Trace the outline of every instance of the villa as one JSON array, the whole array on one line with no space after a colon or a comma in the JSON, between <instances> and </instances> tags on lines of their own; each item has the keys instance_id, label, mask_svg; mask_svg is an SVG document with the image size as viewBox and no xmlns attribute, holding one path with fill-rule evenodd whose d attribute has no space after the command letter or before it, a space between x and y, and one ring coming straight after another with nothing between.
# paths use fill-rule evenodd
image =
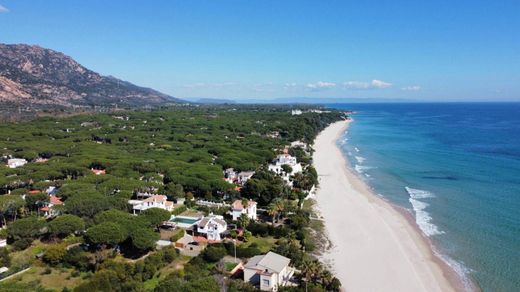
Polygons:
<instances>
[{"instance_id":1,"label":"villa","mask_svg":"<svg viewBox=\"0 0 520 292\"><path fill-rule=\"evenodd\" d=\"M247 205L245 207L243 204L242 200L235 200L232 205L231 211L231 215L232 215L234 221L238 220L242 214L246 214L250 219L256 220L257 218L257 204L255 201L251 200L247 201Z\"/></svg>"},{"instance_id":2,"label":"villa","mask_svg":"<svg viewBox=\"0 0 520 292\"><path fill-rule=\"evenodd\" d=\"M240 171L242 172L238 173L237 180L237 184L241 185L245 185L245 184L255 173L255 171Z\"/></svg>"},{"instance_id":3,"label":"villa","mask_svg":"<svg viewBox=\"0 0 520 292\"><path fill-rule=\"evenodd\" d=\"M145 210L152 208L158 208L163 209L168 211L172 211L174 207L174 203L170 201L168 201L166 196L164 195L154 195L149 197L144 200L130 200L127 202L131 205L132 205L134 215Z\"/></svg>"},{"instance_id":4,"label":"villa","mask_svg":"<svg viewBox=\"0 0 520 292\"><path fill-rule=\"evenodd\" d=\"M65 204L57 197L53 195L51 195L50 197L49 195L49 200L44 207L40 208L40 211L44 212L44 216L49 217L51 217L59 215L59 210L58 210L53 207Z\"/></svg>"},{"instance_id":5,"label":"villa","mask_svg":"<svg viewBox=\"0 0 520 292\"><path fill-rule=\"evenodd\" d=\"M219 241L222 239L222 235L227 231L227 224L225 220L224 222L223 216L220 216L211 214L203 218L197 225L197 232L205 235L208 240L213 241Z\"/></svg>"},{"instance_id":6,"label":"villa","mask_svg":"<svg viewBox=\"0 0 520 292\"><path fill-rule=\"evenodd\" d=\"M267 254L255 256L250 259L244 267L244 282L248 282L259 287L260 290L265 291L277 291L279 287L287 285L294 272L294 268L290 267L290 259L273 252L268 252Z\"/></svg>"},{"instance_id":7,"label":"villa","mask_svg":"<svg viewBox=\"0 0 520 292\"><path fill-rule=\"evenodd\" d=\"M298 164L296 157L291 156L290 154L285 153L277 156L277 157L272 163L268 165L268 169L273 172L279 175L287 182L289 182L289 177L297 173L302 171L302 166L299 162ZM291 167L291 172L287 173L283 170L283 165L287 165Z\"/></svg>"},{"instance_id":8,"label":"villa","mask_svg":"<svg viewBox=\"0 0 520 292\"><path fill-rule=\"evenodd\" d=\"M17 168L23 166L28 163L26 159L16 158L11 158L13 159L8 159L7 164L8 167L11 168Z\"/></svg>"},{"instance_id":9,"label":"villa","mask_svg":"<svg viewBox=\"0 0 520 292\"><path fill-rule=\"evenodd\" d=\"M230 183L234 183L237 180L238 174L233 168L229 168L225 170L224 171L224 180Z\"/></svg>"}]
</instances>

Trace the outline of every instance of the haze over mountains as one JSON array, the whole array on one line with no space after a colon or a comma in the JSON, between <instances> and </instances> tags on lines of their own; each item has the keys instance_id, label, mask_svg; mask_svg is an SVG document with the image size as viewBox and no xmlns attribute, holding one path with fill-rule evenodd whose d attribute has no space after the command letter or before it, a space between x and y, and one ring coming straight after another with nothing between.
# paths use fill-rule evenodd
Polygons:
<instances>
[{"instance_id":1,"label":"haze over mountains","mask_svg":"<svg viewBox=\"0 0 520 292\"><path fill-rule=\"evenodd\" d=\"M59 107L64 108L76 106L109 105L135 106L154 105L179 102L180 100L149 88L140 87L129 82L123 81L111 76L103 76L86 68L65 54L52 50L33 45L17 44L0 44L0 105L11 105L29 106L35 108L46 108Z\"/></svg>"}]
</instances>

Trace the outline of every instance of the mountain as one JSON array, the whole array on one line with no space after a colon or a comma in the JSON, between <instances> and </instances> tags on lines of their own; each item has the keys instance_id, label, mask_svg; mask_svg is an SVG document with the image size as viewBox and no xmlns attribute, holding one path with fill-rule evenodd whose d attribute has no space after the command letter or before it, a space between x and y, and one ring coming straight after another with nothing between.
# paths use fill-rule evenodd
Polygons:
<instances>
[{"instance_id":1,"label":"mountain","mask_svg":"<svg viewBox=\"0 0 520 292\"><path fill-rule=\"evenodd\" d=\"M76 106L108 106L117 104L123 106L138 106L180 102L179 100L149 88L140 87L131 83L109 76L103 76L86 68L65 54L52 50L33 45L17 44L0 44L0 106L16 105L34 108L42 108L57 107L64 108Z\"/></svg>"}]
</instances>

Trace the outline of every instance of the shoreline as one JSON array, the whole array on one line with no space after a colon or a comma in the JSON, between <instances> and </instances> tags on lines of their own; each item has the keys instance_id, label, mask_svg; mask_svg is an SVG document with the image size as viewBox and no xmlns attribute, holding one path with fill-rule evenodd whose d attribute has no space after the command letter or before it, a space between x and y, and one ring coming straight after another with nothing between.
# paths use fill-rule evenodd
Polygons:
<instances>
[{"instance_id":1,"label":"shoreline","mask_svg":"<svg viewBox=\"0 0 520 292\"><path fill-rule=\"evenodd\" d=\"M315 141L314 165L319 175L320 186L315 197L319 213L324 219L327 236L334 246L323 253L322 259L331 264L336 275L342 283L344 290L351 291L462 291L467 289L460 275L446 262L436 254L432 241L422 233L416 223L413 214L404 208L395 205L374 193L366 183L353 172L348 161L336 143L347 129L352 120L336 122L330 125L318 135Z\"/></svg>"}]
</instances>

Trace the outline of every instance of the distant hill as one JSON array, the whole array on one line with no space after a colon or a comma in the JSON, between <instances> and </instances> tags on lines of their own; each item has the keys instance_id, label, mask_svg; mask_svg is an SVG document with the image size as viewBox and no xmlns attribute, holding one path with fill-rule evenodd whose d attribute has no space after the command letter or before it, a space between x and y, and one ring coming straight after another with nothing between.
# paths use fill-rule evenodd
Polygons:
<instances>
[{"instance_id":1,"label":"distant hill","mask_svg":"<svg viewBox=\"0 0 520 292\"><path fill-rule=\"evenodd\" d=\"M0 105L4 107L16 105L37 108L50 108L55 107L64 108L76 106L108 106L112 105L131 106L158 105L158 104L179 102L179 100L149 88L140 87L131 83L109 76L103 76L82 66L70 57L62 53L36 46L21 44L0 44Z\"/></svg>"}]
</instances>

